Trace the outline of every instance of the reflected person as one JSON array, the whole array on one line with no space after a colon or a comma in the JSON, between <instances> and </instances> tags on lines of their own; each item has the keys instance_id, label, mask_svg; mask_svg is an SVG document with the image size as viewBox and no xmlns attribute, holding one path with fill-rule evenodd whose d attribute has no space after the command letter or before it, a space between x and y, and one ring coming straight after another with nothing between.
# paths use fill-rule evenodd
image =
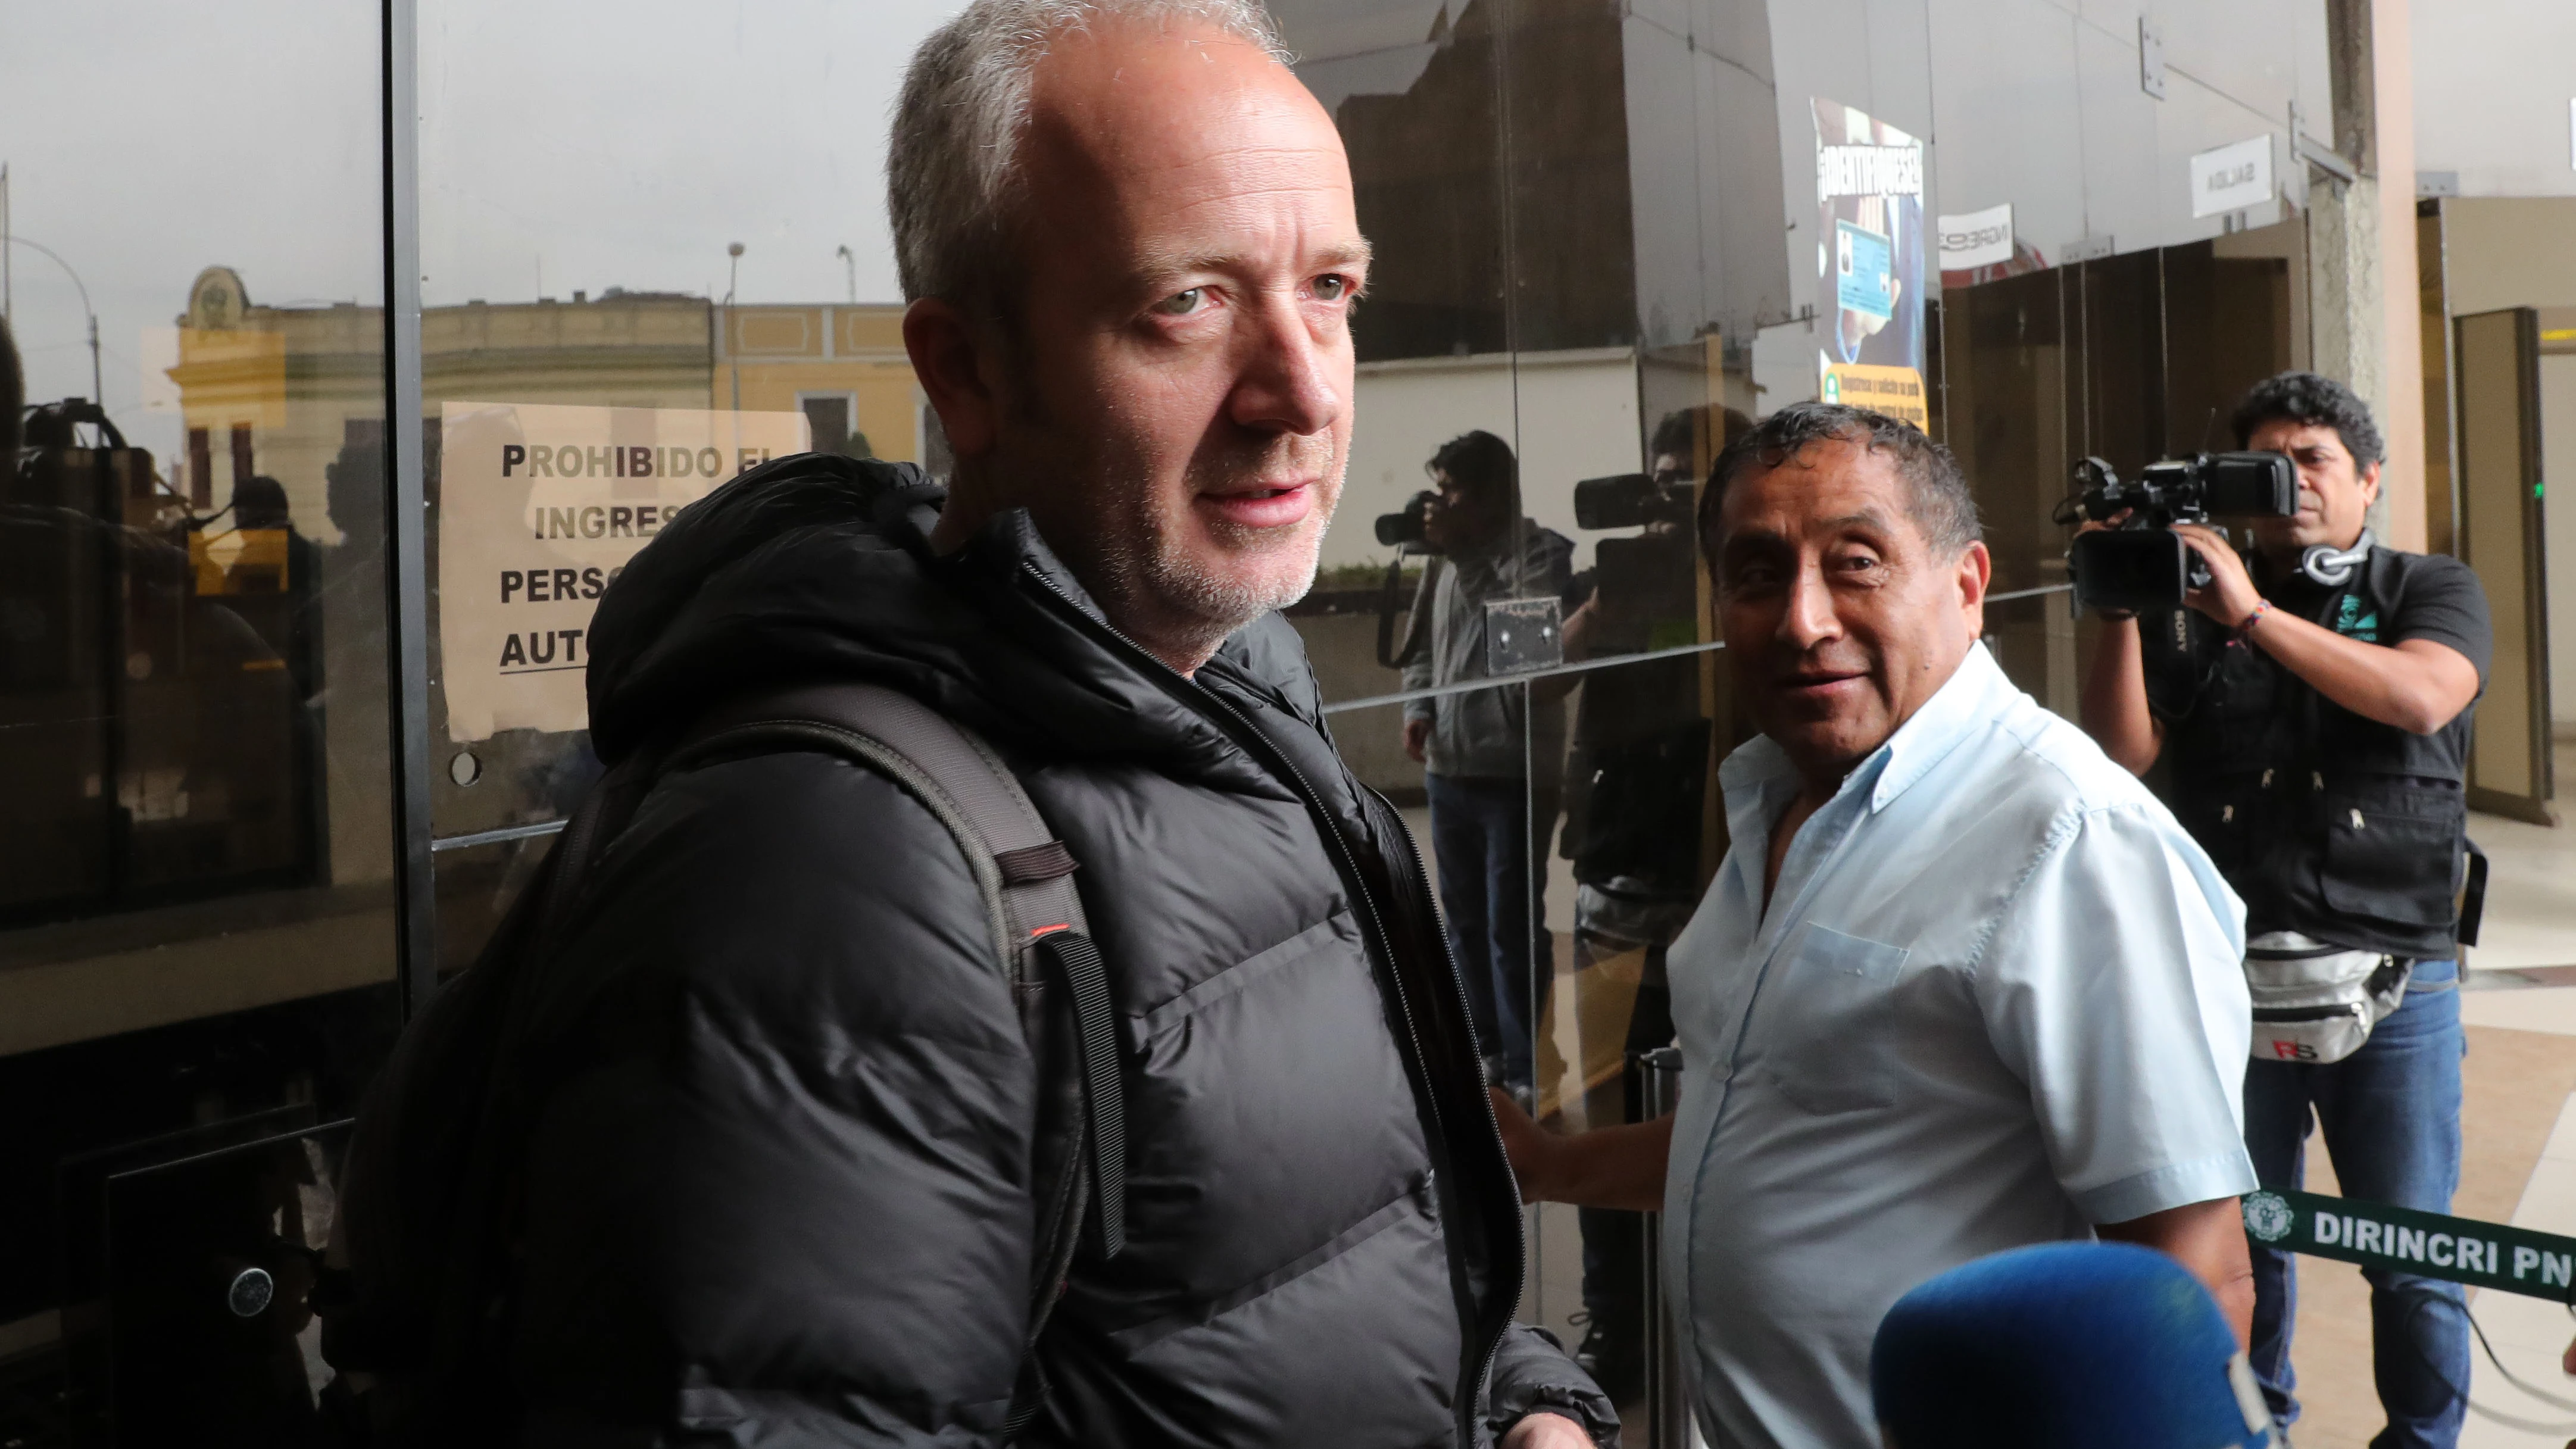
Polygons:
<instances>
[{"instance_id":1,"label":"reflected person","mask_svg":"<svg viewBox=\"0 0 2576 1449\"><path fill-rule=\"evenodd\" d=\"M1402 738L1409 758L1423 764L1440 894L1467 984L1477 1039L1489 1076L1527 1097L1534 1089L1533 1031L1553 959L1542 908L1546 853L1558 807L1557 770L1564 748L1562 700L1570 685L1561 677L1523 689L1504 686L1415 699L1406 703ZM1424 512L1424 541L1435 554L1421 581L1416 613L1428 626L1424 644L1403 672L1405 690L1416 691L1494 677L1490 605L1529 598L1563 598L1572 581L1572 542L1521 515L1517 459L1504 439L1479 429L1443 443L1426 465L1435 491Z\"/></svg>"},{"instance_id":2,"label":"reflected person","mask_svg":"<svg viewBox=\"0 0 2576 1449\"><path fill-rule=\"evenodd\" d=\"M1623 1039L1622 1122L1646 1117L1636 1053L1669 1046L1674 1039L1666 950L1692 914L1700 886L1700 837L1710 733L1700 698L1701 658L1685 653L1588 672L1575 695L1566 776L1564 850L1575 880L1572 963L1578 972L1633 957L1637 983ZM1577 517L1588 526L1628 528L1642 518L1642 533L1599 539L1595 567L1576 577L1575 592L1585 600L1565 621L1565 649L1569 659L1641 653L1696 639L1698 565L1690 520L1699 432L1715 410L1694 407L1669 413L1650 436L1646 497L1589 517L1578 495ZM1643 1390L1646 1311L1644 1221L1633 1211L1581 1208L1584 1310L1590 1316L1575 1357L1616 1402L1629 1403Z\"/></svg>"},{"instance_id":3,"label":"reflected person","mask_svg":"<svg viewBox=\"0 0 2576 1449\"><path fill-rule=\"evenodd\" d=\"M666 773L584 880L559 948L542 957L524 1056L546 1064L526 1165L513 1375L528 1440L557 1443L1233 1446L1380 1445L1573 1449L1616 1442L1616 1415L1560 1348L1512 1320L1523 1278L1522 1215L1491 1119L1458 984L1402 824L1335 755L1300 638L1277 611L1308 590L1349 457L1356 366L1348 318L1369 266L1342 143L1252 0L974 0L915 53L897 106L887 170L910 361L955 453L946 490L909 465L803 453L754 470L687 509L634 558L599 602L587 682L594 744L612 766L730 696L840 680L886 685L976 730L1012 766L1061 846L1105 965L1123 1114L1123 1242L1102 1215L1062 1273L1037 1259L1036 1147L1049 1090L993 951L987 899L939 816L890 778L827 752L717 756Z\"/></svg>"},{"instance_id":4,"label":"reflected person","mask_svg":"<svg viewBox=\"0 0 2576 1449\"><path fill-rule=\"evenodd\" d=\"M1950 455L1908 424L1855 407L1798 403L1765 419L1720 455L1699 515L1733 685L1762 734L1728 756L1720 773L1732 845L1668 963L1685 1070L1678 1113L1652 1122L1559 1138L1498 1103L1515 1163L1531 1198L1664 1210L1665 1264L1702 1425L1718 1444L1877 1449L1868 1370L1872 1335L1889 1306L1918 1283L1979 1256L2024 1244L2102 1236L2166 1250L2214 1292L2242 1341L2254 1297L2237 1199L2255 1183L2239 1129L2237 1059L2249 1039L2239 906L2197 845L2135 778L2013 685L1979 642L1991 566L1967 487Z\"/></svg>"}]
</instances>

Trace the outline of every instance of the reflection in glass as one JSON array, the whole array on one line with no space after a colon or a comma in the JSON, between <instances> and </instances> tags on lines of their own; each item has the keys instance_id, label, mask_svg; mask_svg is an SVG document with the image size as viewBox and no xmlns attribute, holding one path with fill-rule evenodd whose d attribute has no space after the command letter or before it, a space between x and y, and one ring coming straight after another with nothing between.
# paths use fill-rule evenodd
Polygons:
<instances>
[{"instance_id":1,"label":"reflection in glass","mask_svg":"<svg viewBox=\"0 0 2576 1449\"><path fill-rule=\"evenodd\" d=\"M1548 921L1565 940L1542 1019L1540 1110L1554 1110L1568 1131L1640 1120L1646 1115L1635 1055L1670 1044L1673 1034L1664 954L1694 910L1706 873L1712 731L1704 703L1719 660L1705 653L1684 652L1585 672L1573 702L1572 746L1565 768L1566 821L1551 868L1561 887ZM1579 1213L1579 1296L1591 1366L1615 1397L1629 1403L1643 1390L1645 1225L1637 1214L1586 1208Z\"/></svg>"},{"instance_id":2,"label":"reflection in glass","mask_svg":"<svg viewBox=\"0 0 2576 1449\"><path fill-rule=\"evenodd\" d=\"M1791 317L1779 124L1764 6L1728 0L1669 13L1558 0L1479 0L1445 6L1282 0L1274 6L1305 81L1336 119L1351 157L1361 222L1376 250L1369 294L1354 322L1360 359L1350 471L1316 595L1292 612L1329 701L1411 698L1335 718L1335 734L1364 776L1411 803L1473 991L1491 981L1506 1034L1494 1066L1561 1126L1621 1121L1629 1026L1656 1039L1661 1011L1637 1006L1675 902L1697 896L1712 707L1726 709L1694 651L1646 675L1585 663L1703 645L1707 602L1689 515L1711 458L1746 421L1791 396L1757 388L1756 330ZM1579 1224L1570 1209L1533 1211L1531 1290L1523 1313L1583 1343L1625 1396L1640 1324L1636 1218ZM1511 456L1518 493L1498 569L1396 548L1374 525L1405 510L1446 442L1481 432ZM1488 606L1514 602L1562 620L1549 657L1474 663L1459 650ZM1519 743L1517 759L1458 738L1434 741L1433 726ZM1812 340L1786 354L1812 389ZM1398 714L1411 716L1422 761L1407 758Z\"/></svg>"},{"instance_id":3,"label":"reflection in glass","mask_svg":"<svg viewBox=\"0 0 2576 1449\"><path fill-rule=\"evenodd\" d=\"M1939 310L1941 427L1971 482L1995 565L1994 590L2000 594L2066 586L2066 532L2049 515L2068 491L2072 463L2090 454L2131 470L2159 457L2199 452L2229 444L2225 421L2237 398L2258 379L2304 363L2305 303L2290 277L2304 264L2302 232L2296 225L2280 225L2052 270L2026 270L1947 290ZM2071 718L2076 711L2083 626L2054 595L2043 608L2009 602L1989 608L1988 635L2008 674L2049 708Z\"/></svg>"},{"instance_id":4,"label":"reflection in glass","mask_svg":"<svg viewBox=\"0 0 2576 1449\"><path fill-rule=\"evenodd\" d=\"M793 0L742 11L668 10L650 25L600 28L593 6L458 0L420 34L424 385L430 418L431 704L433 834L444 841L562 819L599 769L588 745L579 659L599 588L652 537L647 524L768 457L803 449L944 466L944 447L906 359L880 170L890 104L909 53L961 0L891 0L860 6ZM440 926L443 965L471 959L488 917L477 909ZM556 450L581 448L581 476L567 483ZM527 453L504 472L504 431ZM474 871L470 862L441 860L442 902L451 870ZM556 508L569 511L571 536L552 530ZM749 110L727 98L764 96Z\"/></svg>"},{"instance_id":5,"label":"reflection in glass","mask_svg":"<svg viewBox=\"0 0 2576 1449\"><path fill-rule=\"evenodd\" d=\"M550 834L442 850L435 855L436 900L441 930L438 973L442 979L468 969L507 913L538 872L555 840ZM565 791L568 807L578 804L578 791Z\"/></svg>"},{"instance_id":6,"label":"reflection in glass","mask_svg":"<svg viewBox=\"0 0 2576 1449\"><path fill-rule=\"evenodd\" d=\"M210 1445L302 1443L317 1415L302 1342L300 1254L328 1223L280 1211L326 1181L297 1152L181 1163L345 1117L387 1048L397 1021L386 632L381 14L281 0L260 10L0 4L0 135L11 138L0 180L0 294L31 407L6 399L24 445L0 454L0 1097L18 1108L0 1116L0 1442L32 1445L182 1437ZM227 1256L271 1275L271 1303L245 1333L209 1338Z\"/></svg>"},{"instance_id":7,"label":"reflection in glass","mask_svg":"<svg viewBox=\"0 0 2576 1449\"><path fill-rule=\"evenodd\" d=\"M1548 949L1536 908L1546 882L1540 861L1557 812L1559 770L1564 750L1563 699L1574 680L1560 673L1517 688L1457 688L1563 663L1562 619L1573 600L1572 542L1523 514L1519 462L1507 441L1479 429L1445 441L1424 464L1432 487L1422 513L1423 573L1404 627L1405 754L1420 763L1442 899L1489 1076L1526 1097L1535 1089L1528 1004L1538 993Z\"/></svg>"},{"instance_id":8,"label":"reflection in glass","mask_svg":"<svg viewBox=\"0 0 2576 1449\"><path fill-rule=\"evenodd\" d=\"M22 825L0 836L0 921L67 919L251 889L381 881L390 874L379 557L382 403L366 369L382 369L377 317L353 306L284 310L251 305L236 274L214 267L197 278L165 369L186 451L163 458L131 443L113 416L85 398L37 405L26 417L26 446L5 481L0 581L12 626L0 651L0 722L18 733L10 769L26 777L7 807ZM289 386L289 350L306 363Z\"/></svg>"}]
</instances>

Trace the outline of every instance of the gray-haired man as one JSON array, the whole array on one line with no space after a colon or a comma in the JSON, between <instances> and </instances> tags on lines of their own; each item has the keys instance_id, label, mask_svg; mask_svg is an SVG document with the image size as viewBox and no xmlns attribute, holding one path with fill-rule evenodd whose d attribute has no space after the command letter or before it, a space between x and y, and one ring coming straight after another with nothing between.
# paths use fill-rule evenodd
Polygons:
<instances>
[{"instance_id":1,"label":"gray-haired man","mask_svg":"<svg viewBox=\"0 0 2576 1449\"><path fill-rule=\"evenodd\" d=\"M513 1383L532 1442L1149 1446L1610 1444L1616 1419L1561 1350L1511 1321L1523 1275L1519 1209L1434 909L1400 823L1337 759L1296 634L1272 611L1306 591L1347 460L1354 367L1347 315L1368 267L1341 144L1249 0L979 0L922 47L902 95L889 169L911 359L958 459L945 495L909 467L804 455L746 475L661 533L601 602L589 679L594 741L611 762L722 698L793 681L867 680L904 690L992 741L1070 854L1117 1015L1126 1148L1124 1248L1089 1240L1060 1280L1033 1263L1043 1076L991 957L985 899L940 819L890 780L829 754L772 753L670 770L590 871L565 945L544 960L530 1058L547 1062L525 1174ZM1032 1292L1053 1311L1031 1346Z\"/></svg>"}]
</instances>

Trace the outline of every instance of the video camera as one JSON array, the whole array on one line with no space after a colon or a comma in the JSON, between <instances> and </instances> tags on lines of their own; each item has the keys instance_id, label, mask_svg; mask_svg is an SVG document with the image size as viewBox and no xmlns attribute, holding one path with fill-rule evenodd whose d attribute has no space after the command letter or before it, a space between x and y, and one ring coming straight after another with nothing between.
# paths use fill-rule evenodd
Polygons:
<instances>
[{"instance_id":1,"label":"video camera","mask_svg":"<svg viewBox=\"0 0 2576 1449\"><path fill-rule=\"evenodd\" d=\"M1440 495L1428 489L1415 493L1399 511L1380 515L1375 520L1375 537L1380 545L1418 553L1437 553L1427 543L1427 511Z\"/></svg>"},{"instance_id":2,"label":"video camera","mask_svg":"<svg viewBox=\"0 0 2576 1449\"><path fill-rule=\"evenodd\" d=\"M1642 472L1578 481L1572 494L1577 525L1586 531L1646 527L1641 536L1603 539L1595 547L1594 586L1606 607L1687 621L1693 616L1695 555L1691 529L1697 489L1688 481L1661 482Z\"/></svg>"},{"instance_id":3,"label":"video camera","mask_svg":"<svg viewBox=\"0 0 2576 1449\"><path fill-rule=\"evenodd\" d=\"M2290 457L2274 452L2227 452L2164 460L2146 466L2134 482L2123 482L2108 463L2097 457L2085 457L2073 469L2078 491L2058 505L2054 520L2062 525L2087 520L2107 522L2125 512L2128 518L2117 528L2077 535L2067 555L2078 607L2125 611L2181 607L2188 589L2206 586L2211 575L2183 539L2169 530L2177 522L2202 522L2214 515L2289 517L2297 511L2297 475Z\"/></svg>"},{"instance_id":4,"label":"video camera","mask_svg":"<svg viewBox=\"0 0 2576 1449\"><path fill-rule=\"evenodd\" d=\"M1688 526L1693 518L1695 487L1687 482L1662 484L1646 473L1632 473L1584 480L1575 484L1573 502L1578 527L1588 530L1605 530L1669 522Z\"/></svg>"}]
</instances>

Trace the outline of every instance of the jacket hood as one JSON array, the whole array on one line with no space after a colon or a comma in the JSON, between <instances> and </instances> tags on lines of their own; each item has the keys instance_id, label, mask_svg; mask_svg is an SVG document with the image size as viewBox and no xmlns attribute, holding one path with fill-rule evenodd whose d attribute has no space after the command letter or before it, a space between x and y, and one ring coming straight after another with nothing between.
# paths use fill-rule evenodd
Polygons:
<instances>
[{"instance_id":1,"label":"jacket hood","mask_svg":"<svg viewBox=\"0 0 2576 1449\"><path fill-rule=\"evenodd\" d=\"M594 747L608 764L740 692L859 677L905 690L1005 745L1042 743L1050 757L1152 757L1184 773L1233 773L1253 767L1191 699L1194 686L1119 635L1019 509L1000 514L955 554L934 557L926 539L947 496L914 466L806 453L776 460L733 480L684 510L614 579L593 620L587 687ZM1220 651L1221 663L1302 715L1320 708L1297 635L1274 614L1243 630Z\"/></svg>"}]
</instances>

